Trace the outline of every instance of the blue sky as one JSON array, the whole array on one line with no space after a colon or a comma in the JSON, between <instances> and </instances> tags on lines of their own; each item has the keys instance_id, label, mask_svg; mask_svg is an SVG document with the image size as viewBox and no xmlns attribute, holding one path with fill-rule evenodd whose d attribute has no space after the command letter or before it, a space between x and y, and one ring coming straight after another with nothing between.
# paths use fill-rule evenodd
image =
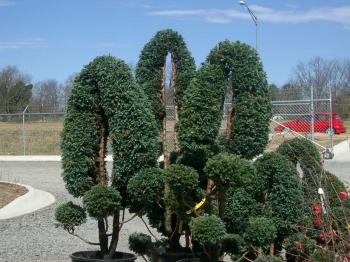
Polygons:
<instances>
[{"instance_id":1,"label":"blue sky","mask_svg":"<svg viewBox=\"0 0 350 262\"><path fill-rule=\"evenodd\" d=\"M132 64L136 64L142 47L159 29L172 28L182 34L198 66L203 62L211 49L220 41L227 39L234 41L239 40L255 47L255 27L246 9L239 5L237 0L66 0L0 0L0 68L9 65L17 65L20 70L32 76L34 82L51 78L63 81L71 74L80 71L82 67L98 55L112 54ZM275 0L271 1L245 0L258 17L259 51L269 82L281 85L287 81L295 65L300 62L306 62L313 57L318 56L328 59L349 57L350 43L350 1L346 0L303 0Z\"/></svg>"}]
</instances>

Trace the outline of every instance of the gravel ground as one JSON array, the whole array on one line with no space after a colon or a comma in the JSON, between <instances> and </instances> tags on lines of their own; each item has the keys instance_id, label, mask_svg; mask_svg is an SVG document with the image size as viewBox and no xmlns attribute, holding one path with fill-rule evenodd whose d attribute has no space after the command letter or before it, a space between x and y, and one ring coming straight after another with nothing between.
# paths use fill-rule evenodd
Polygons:
<instances>
[{"instance_id":1,"label":"gravel ground","mask_svg":"<svg viewBox=\"0 0 350 262\"><path fill-rule=\"evenodd\" d=\"M70 261L69 254L77 251L88 250L94 250L95 248L70 235L63 230L54 226L54 211L58 204L74 199L66 190L63 182L60 176L61 171L60 162L0 162L0 180L15 182L26 184L38 189L46 191L52 194L56 197L56 202L52 205L32 213L18 217L0 221L0 262L15 262L48 261L52 262L59 261ZM128 235L135 231L147 233L146 229L141 220L135 219L123 226L118 247L118 251L129 251L128 246ZM93 220L88 220L88 222L80 227L76 232L86 239L97 242L97 222ZM136 261L143 261L141 258Z\"/></svg>"},{"instance_id":2,"label":"gravel ground","mask_svg":"<svg viewBox=\"0 0 350 262\"><path fill-rule=\"evenodd\" d=\"M0 262L15 262L48 261L52 262L59 261L70 261L69 255L75 251L88 250L93 250L93 247L72 236L68 235L65 231L54 226L54 211L58 204L64 202L71 200L78 201L73 199L68 193L60 176L61 171L60 162L0 162L0 180L26 184L38 189L44 190L54 195L57 201L50 206L33 213L10 219L0 221ZM121 234L121 239L118 246L119 251L129 251L127 242L129 234L136 231L147 233L142 221L135 219L124 225ZM325 168L337 175L345 182L350 182L349 169L350 171L350 158L345 161L335 161L329 160L325 162ZM88 222L79 228L77 233L91 241L97 241L97 223L93 220L88 220ZM136 261L143 261L141 258Z\"/></svg>"}]
</instances>

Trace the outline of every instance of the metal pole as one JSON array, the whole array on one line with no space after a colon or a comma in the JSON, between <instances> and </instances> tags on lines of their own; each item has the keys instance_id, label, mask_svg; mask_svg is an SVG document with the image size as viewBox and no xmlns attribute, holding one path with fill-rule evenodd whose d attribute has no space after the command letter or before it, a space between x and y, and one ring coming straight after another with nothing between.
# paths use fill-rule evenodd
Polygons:
<instances>
[{"instance_id":1,"label":"metal pole","mask_svg":"<svg viewBox=\"0 0 350 262\"><path fill-rule=\"evenodd\" d=\"M23 148L23 155L26 155L26 147L25 132L25 113L28 108L29 105L28 104L22 113L22 132Z\"/></svg>"},{"instance_id":2,"label":"metal pole","mask_svg":"<svg viewBox=\"0 0 350 262\"><path fill-rule=\"evenodd\" d=\"M333 131L333 127L332 125L333 121L332 121L333 116L332 105L332 90L330 86L330 94L329 98L330 108L330 125L331 131L330 135L331 151L333 154L333 135L334 135L332 131Z\"/></svg>"},{"instance_id":3,"label":"metal pole","mask_svg":"<svg viewBox=\"0 0 350 262\"><path fill-rule=\"evenodd\" d=\"M314 142L314 98L313 89L313 85L311 85L311 97L310 108L311 120L310 118L311 122L310 128L311 136L311 141Z\"/></svg>"},{"instance_id":4,"label":"metal pole","mask_svg":"<svg viewBox=\"0 0 350 262\"><path fill-rule=\"evenodd\" d=\"M256 27L256 51L258 51L258 25L259 24L255 23Z\"/></svg>"}]
</instances>

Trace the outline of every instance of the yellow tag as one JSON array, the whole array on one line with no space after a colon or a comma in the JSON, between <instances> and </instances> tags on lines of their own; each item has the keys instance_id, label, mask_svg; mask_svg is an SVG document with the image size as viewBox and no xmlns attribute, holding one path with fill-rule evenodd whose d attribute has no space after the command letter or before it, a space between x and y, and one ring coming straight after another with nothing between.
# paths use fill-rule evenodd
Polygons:
<instances>
[{"instance_id":1,"label":"yellow tag","mask_svg":"<svg viewBox=\"0 0 350 262\"><path fill-rule=\"evenodd\" d=\"M347 228L350 229L350 224L347 224Z\"/></svg>"},{"instance_id":2,"label":"yellow tag","mask_svg":"<svg viewBox=\"0 0 350 262\"><path fill-rule=\"evenodd\" d=\"M178 229L178 233L181 234L182 232L183 220L180 220Z\"/></svg>"},{"instance_id":3,"label":"yellow tag","mask_svg":"<svg viewBox=\"0 0 350 262\"><path fill-rule=\"evenodd\" d=\"M187 211L186 210L186 214L188 214L188 215L192 213L194 211L198 209L205 203L206 199L206 197L204 198L191 209Z\"/></svg>"}]
</instances>

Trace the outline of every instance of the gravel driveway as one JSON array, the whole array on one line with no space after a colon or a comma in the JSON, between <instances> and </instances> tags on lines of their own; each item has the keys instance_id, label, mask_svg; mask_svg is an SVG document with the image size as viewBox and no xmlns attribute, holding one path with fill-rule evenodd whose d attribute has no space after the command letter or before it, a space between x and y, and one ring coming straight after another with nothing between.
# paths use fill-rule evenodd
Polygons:
<instances>
[{"instance_id":1,"label":"gravel driveway","mask_svg":"<svg viewBox=\"0 0 350 262\"><path fill-rule=\"evenodd\" d=\"M33 213L10 219L0 221L0 261L12 262L51 261L49 262L62 261L70 261L69 255L75 251L90 250L95 250L93 247L70 235L63 230L54 226L54 211L58 204L67 201L75 199L69 195L60 176L61 171L60 162L0 162L0 180L22 183L48 192L54 195L57 201L52 205ZM134 219L123 226L121 233L121 239L118 246L118 251L128 251L128 235L135 231L148 233L140 220ZM97 222L93 220L88 220L88 222L80 227L76 232L85 238L91 241L97 242ZM136 261L143 261L141 258Z\"/></svg>"}]
</instances>

